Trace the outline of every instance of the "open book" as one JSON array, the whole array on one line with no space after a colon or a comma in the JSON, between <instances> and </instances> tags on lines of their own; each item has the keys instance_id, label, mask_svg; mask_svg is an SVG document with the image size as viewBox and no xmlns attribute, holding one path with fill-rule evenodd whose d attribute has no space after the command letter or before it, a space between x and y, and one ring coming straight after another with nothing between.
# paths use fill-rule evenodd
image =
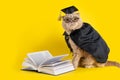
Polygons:
<instances>
[{"instance_id":1,"label":"open book","mask_svg":"<svg viewBox=\"0 0 120 80\"><path fill-rule=\"evenodd\" d=\"M49 51L40 51L38 52L34 52L27 54L27 58L25 58L25 60L22 65L24 67L21 69L26 70L33 70L44 73L55 75L57 75L67 72L74 70L74 68L71 62L71 60L61 60L66 56L68 56L68 54L61 55L59 56L55 56L53 57L50 53Z\"/></svg>"}]
</instances>

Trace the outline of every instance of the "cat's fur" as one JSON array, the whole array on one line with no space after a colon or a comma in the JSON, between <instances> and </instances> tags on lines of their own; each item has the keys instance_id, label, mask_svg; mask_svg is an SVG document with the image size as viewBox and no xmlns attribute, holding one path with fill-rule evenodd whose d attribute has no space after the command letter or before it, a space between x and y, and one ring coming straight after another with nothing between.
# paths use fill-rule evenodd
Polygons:
<instances>
[{"instance_id":1,"label":"cat's fur","mask_svg":"<svg viewBox=\"0 0 120 80\"><path fill-rule=\"evenodd\" d=\"M77 68L79 66L87 68L96 67L112 66L115 66L120 67L120 64L116 62L110 61L105 62L107 63L100 63L96 62L96 61L93 56L84 50L80 48L74 43L70 37L69 38L69 42L71 46L71 47L73 50L73 60L72 61L75 68ZM81 28L83 23L79 15L79 13L73 13L71 14L67 14L64 16L62 16L62 24L64 29L67 33L68 35L74 30Z\"/></svg>"}]
</instances>

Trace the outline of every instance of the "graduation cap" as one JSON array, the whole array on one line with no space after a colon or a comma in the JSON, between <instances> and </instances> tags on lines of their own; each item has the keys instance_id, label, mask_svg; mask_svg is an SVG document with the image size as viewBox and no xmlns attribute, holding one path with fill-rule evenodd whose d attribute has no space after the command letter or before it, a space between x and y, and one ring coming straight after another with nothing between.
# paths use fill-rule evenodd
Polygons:
<instances>
[{"instance_id":1,"label":"graduation cap","mask_svg":"<svg viewBox=\"0 0 120 80\"><path fill-rule=\"evenodd\" d=\"M71 14L76 11L78 11L78 10L75 6L72 6L65 8L60 11L64 12L66 14Z\"/></svg>"},{"instance_id":2,"label":"graduation cap","mask_svg":"<svg viewBox=\"0 0 120 80\"><path fill-rule=\"evenodd\" d=\"M70 6L70 7L65 8L61 10L63 12L66 14L71 14L79 10L74 6ZM60 14L58 20L60 21L62 17L61 14L61 11Z\"/></svg>"}]
</instances>

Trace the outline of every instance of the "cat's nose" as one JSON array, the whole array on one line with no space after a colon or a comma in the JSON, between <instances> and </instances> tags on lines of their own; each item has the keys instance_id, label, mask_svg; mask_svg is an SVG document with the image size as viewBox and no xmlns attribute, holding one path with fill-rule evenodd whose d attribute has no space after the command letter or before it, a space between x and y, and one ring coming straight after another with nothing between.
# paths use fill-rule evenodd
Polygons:
<instances>
[{"instance_id":1,"label":"cat's nose","mask_svg":"<svg viewBox=\"0 0 120 80\"><path fill-rule=\"evenodd\" d=\"M73 23L72 19L70 19L69 22L72 23Z\"/></svg>"}]
</instances>

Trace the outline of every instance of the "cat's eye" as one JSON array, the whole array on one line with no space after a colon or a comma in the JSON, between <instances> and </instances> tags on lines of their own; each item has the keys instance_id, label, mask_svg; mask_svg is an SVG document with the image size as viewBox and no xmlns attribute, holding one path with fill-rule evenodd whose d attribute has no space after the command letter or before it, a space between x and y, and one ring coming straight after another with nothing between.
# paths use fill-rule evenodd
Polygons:
<instances>
[{"instance_id":1,"label":"cat's eye","mask_svg":"<svg viewBox=\"0 0 120 80\"><path fill-rule=\"evenodd\" d=\"M73 22L77 22L79 19L80 18L77 17L73 18Z\"/></svg>"},{"instance_id":2,"label":"cat's eye","mask_svg":"<svg viewBox=\"0 0 120 80\"><path fill-rule=\"evenodd\" d=\"M64 18L63 20L67 23L71 22L71 19L69 18Z\"/></svg>"}]
</instances>

